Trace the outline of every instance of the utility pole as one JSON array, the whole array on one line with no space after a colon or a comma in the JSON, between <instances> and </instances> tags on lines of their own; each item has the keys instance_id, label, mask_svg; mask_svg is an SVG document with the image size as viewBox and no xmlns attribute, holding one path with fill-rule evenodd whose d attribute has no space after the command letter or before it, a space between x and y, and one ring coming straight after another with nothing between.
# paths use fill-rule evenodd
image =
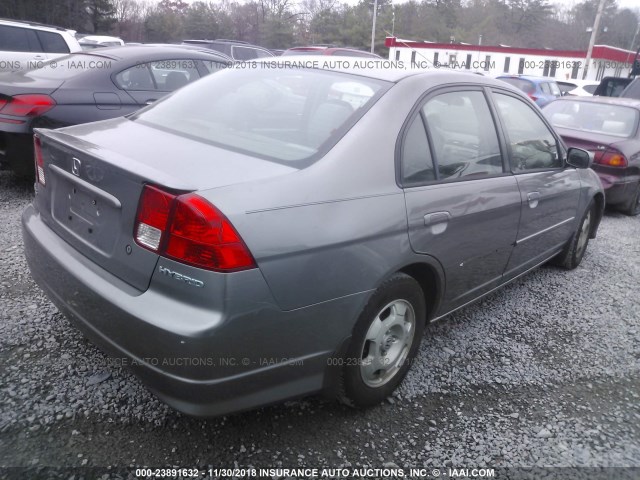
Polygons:
<instances>
[{"instance_id":1,"label":"utility pole","mask_svg":"<svg viewBox=\"0 0 640 480\"><path fill-rule=\"evenodd\" d=\"M374 53L375 41L376 24L377 18L377 14L378 0L374 0L373 15L372 25L371 44L371 53Z\"/></svg>"},{"instance_id":2,"label":"utility pole","mask_svg":"<svg viewBox=\"0 0 640 480\"><path fill-rule=\"evenodd\" d=\"M585 80L587 76L589 65L591 61L593 48L595 44L596 39L605 3L606 0L600 0L593 27L591 34L584 70L582 79Z\"/></svg>"}]
</instances>

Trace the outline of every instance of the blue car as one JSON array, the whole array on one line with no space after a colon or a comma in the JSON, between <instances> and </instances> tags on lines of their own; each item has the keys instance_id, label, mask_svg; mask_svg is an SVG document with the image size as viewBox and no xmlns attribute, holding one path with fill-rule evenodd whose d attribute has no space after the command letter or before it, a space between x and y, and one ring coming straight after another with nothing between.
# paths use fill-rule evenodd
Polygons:
<instances>
[{"instance_id":1,"label":"blue car","mask_svg":"<svg viewBox=\"0 0 640 480\"><path fill-rule=\"evenodd\" d=\"M553 80L545 77L525 76L500 76L496 78L514 86L522 91L526 94L540 107L544 106L563 95L557 83Z\"/></svg>"}]
</instances>

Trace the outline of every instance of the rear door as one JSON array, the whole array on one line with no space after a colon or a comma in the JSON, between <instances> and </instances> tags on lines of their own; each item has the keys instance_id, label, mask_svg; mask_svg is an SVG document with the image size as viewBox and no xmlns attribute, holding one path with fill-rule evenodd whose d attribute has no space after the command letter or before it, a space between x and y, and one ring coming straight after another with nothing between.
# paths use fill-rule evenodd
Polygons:
<instances>
[{"instance_id":1,"label":"rear door","mask_svg":"<svg viewBox=\"0 0 640 480\"><path fill-rule=\"evenodd\" d=\"M446 286L443 309L447 310L462 305L499 284L515 241L520 213L520 195L515 178L506 169L492 113L482 88L463 87L439 90L427 97L412 115L405 128L401 142L399 178L405 193L410 241L413 251L430 255L438 259L446 271Z\"/></svg>"},{"instance_id":2,"label":"rear door","mask_svg":"<svg viewBox=\"0 0 640 480\"><path fill-rule=\"evenodd\" d=\"M6 71L23 70L35 67L47 59L47 54L43 50L37 36L36 31L32 29L6 25L0 25L0 72Z\"/></svg>"},{"instance_id":3,"label":"rear door","mask_svg":"<svg viewBox=\"0 0 640 480\"><path fill-rule=\"evenodd\" d=\"M505 276L512 277L536 265L561 248L568 240L574 230L580 193L580 181L578 172L573 168L565 168L562 149L551 129L543 120L538 111L526 102L508 92L494 90L493 99L500 116L510 152L511 169L517 181L522 201L521 217L514 249L506 269Z\"/></svg>"}]
</instances>

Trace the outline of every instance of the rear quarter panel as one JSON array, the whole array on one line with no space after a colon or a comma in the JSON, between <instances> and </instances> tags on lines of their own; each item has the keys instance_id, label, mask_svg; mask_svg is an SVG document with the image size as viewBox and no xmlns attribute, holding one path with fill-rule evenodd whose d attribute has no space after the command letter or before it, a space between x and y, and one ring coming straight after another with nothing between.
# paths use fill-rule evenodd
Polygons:
<instances>
[{"instance_id":1,"label":"rear quarter panel","mask_svg":"<svg viewBox=\"0 0 640 480\"><path fill-rule=\"evenodd\" d=\"M408 240L406 210L403 190L396 184L394 159L397 136L410 109L428 86L413 77L404 80L385 94L325 157L308 168L288 175L234 187L213 189L203 193L228 216L247 244L281 307L288 310L344 296L375 289L387 276L405 265L419 261L434 262L429 256L413 254Z\"/></svg>"}]
</instances>

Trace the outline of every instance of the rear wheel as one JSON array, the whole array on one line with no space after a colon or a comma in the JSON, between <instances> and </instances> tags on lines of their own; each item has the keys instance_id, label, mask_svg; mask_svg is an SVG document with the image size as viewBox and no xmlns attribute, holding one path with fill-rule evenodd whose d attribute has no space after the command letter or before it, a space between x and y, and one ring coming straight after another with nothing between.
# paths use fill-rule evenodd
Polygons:
<instances>
[{"instance_id":1,"label":"rear wheel","mask_svg":"<svg viewBox=\"0 0 640 480\"><path fill-rule=\"evenodd\" d=\"M563 251L555 258L553 263L561 267L568 269L575 269L581 262L587 247L591 233L592 227L595 220L595 205L592 199L582 218L577 229L573 234L570 240Z\"/></svg>"},{"instance_id":2,"label":"rear wheel","mask_svg":"<svg viewBox=\"0 0 640 480\"><path fill-rule=\"evenodd\" d=\"M371 406L379 403L389 396L402 381L416 355L424 329L426 318L426 309L423 291L417 282L410 276L398 273L384 282L375 292L361 314L354 329L354 333L345 358L341 373L340 398L346 404L359 407Z\"/></svg>"},{"instance_id":3,"label":"rear wheel","mask_svg":"<svg viewBox=\"0 0 640 480\"><path fill-rule=\"evenodd\" d=\"M640 184L638 184L632 197L629 203L625 209L624 208L624 213L631 216L636 216L640 214Z\"/></svg>"}]
</instances>

